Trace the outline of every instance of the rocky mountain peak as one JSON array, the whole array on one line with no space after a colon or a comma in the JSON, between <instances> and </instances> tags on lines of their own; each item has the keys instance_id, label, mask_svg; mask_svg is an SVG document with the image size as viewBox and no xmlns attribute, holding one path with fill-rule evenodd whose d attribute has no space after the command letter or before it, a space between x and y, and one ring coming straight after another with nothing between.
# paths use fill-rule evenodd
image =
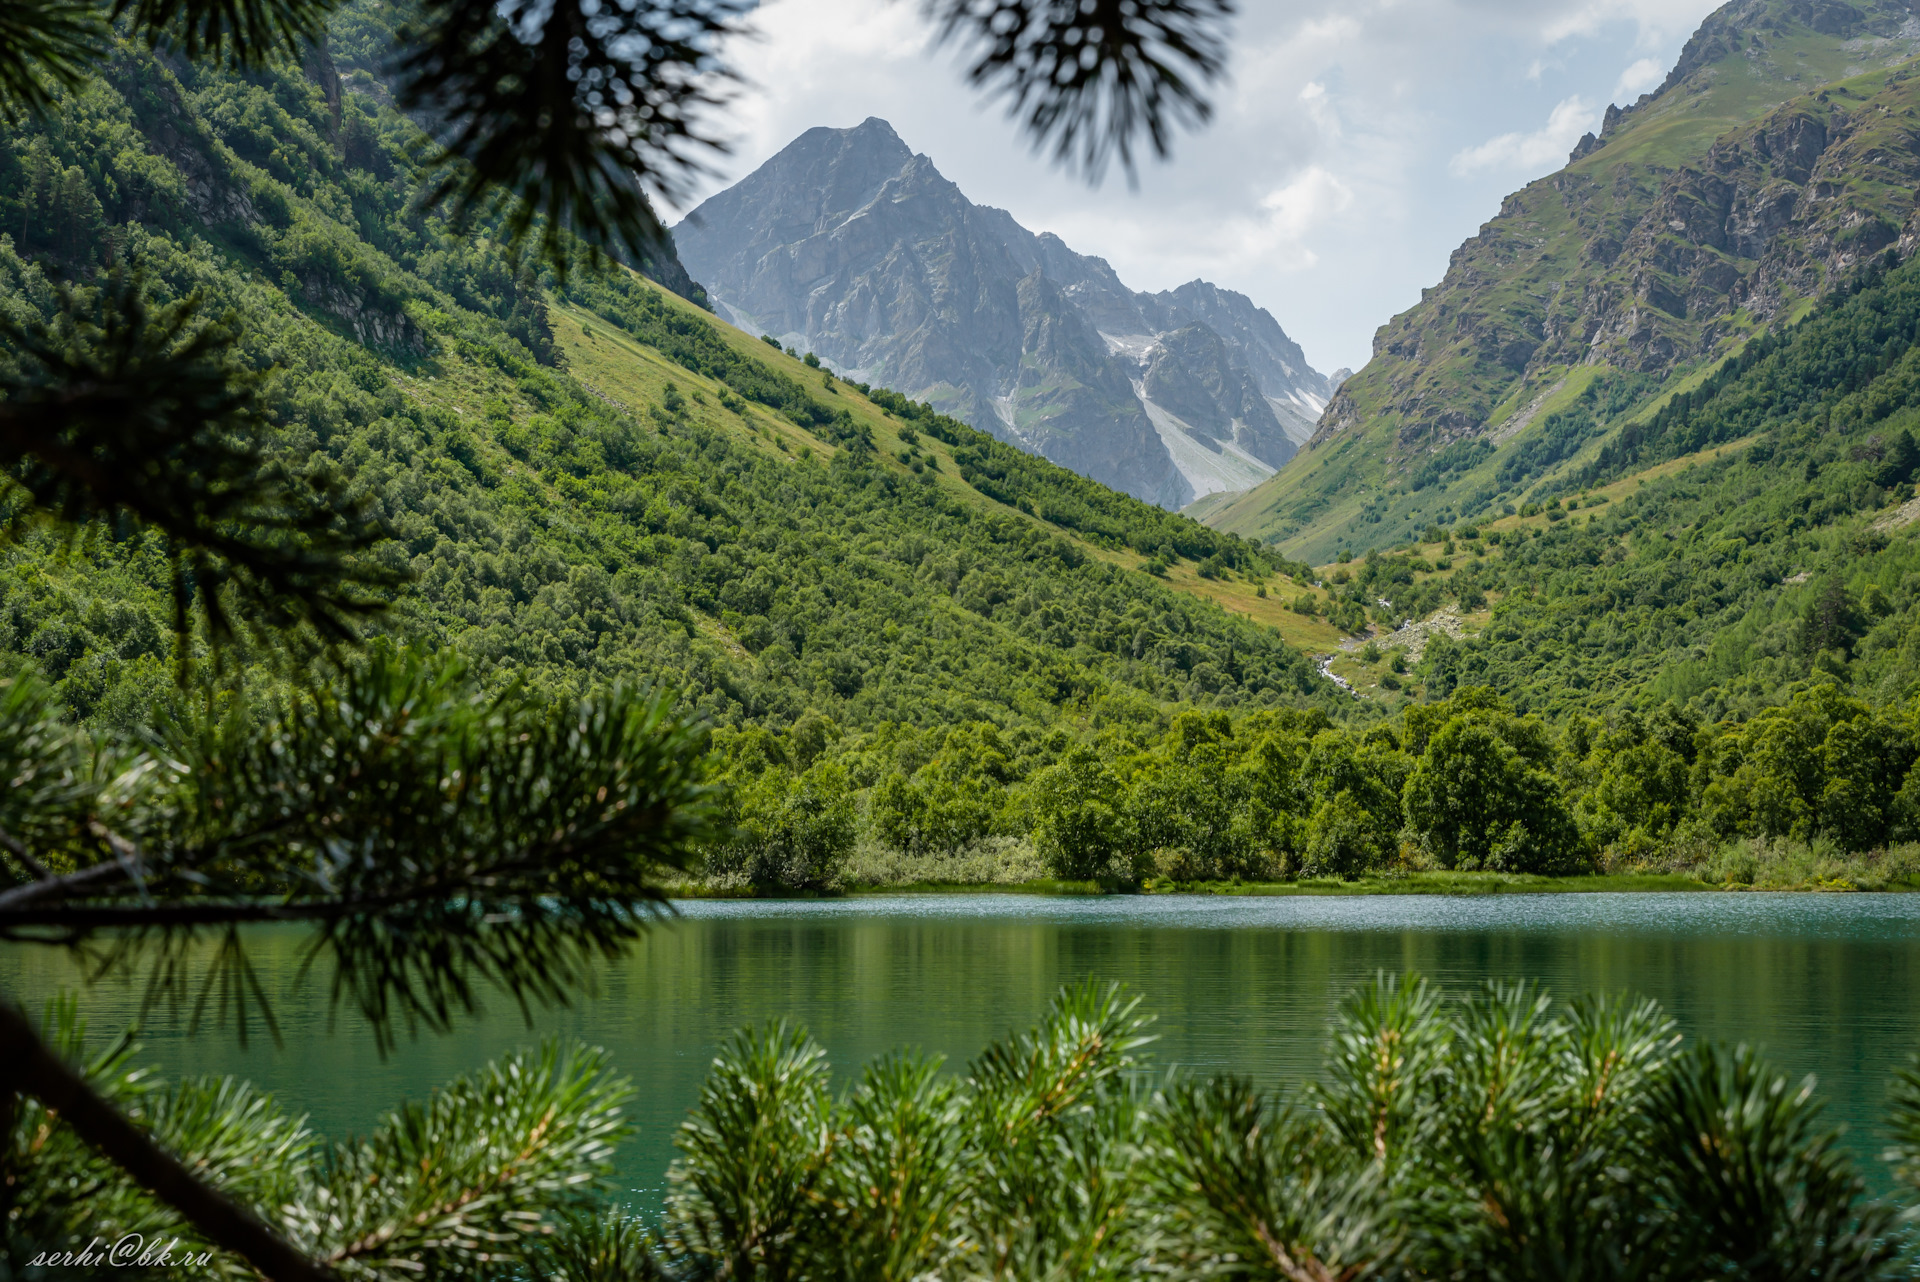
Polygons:
<instances>
[{"instance_id":1,"label":"rocky mountain peak","mask_svg":"<svg viewBox=\"0 0 1920 1282\"><path fill-rule=\"evenodd\" d=\"M681 256L706 285L719 313L741 327L813 351L846 377L890 386L1105 483L1166 506L1257 483L1290 458L1332 389L1268 313L1243 296L1199 280L1157 296L1129 289L1106 260L1077 253L1053 232L1033 233L1005 211L975 204L881 119L871 118L850 129L811 128L735 186L705 202L673 231ZM1153 389L1163 386L1196 418L1157 403Z\"/></svg>"}]
</instances>

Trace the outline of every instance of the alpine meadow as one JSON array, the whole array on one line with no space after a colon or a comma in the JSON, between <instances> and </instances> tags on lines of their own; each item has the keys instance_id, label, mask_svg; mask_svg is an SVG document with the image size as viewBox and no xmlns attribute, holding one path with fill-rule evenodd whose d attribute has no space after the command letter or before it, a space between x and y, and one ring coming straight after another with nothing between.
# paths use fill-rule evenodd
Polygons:
<instances>
[{"instance_id":1,"label":"alpine meadow","mask_svg":"<svg viewBox=\"0 0 1920 1282\"><path fill-rule=\"evenodd\" d=\"M187 1039L291 1039L257 963L270 931L298 934L301 978L388 1056L457 1041L495 1003L525 1017L584 1002L690 899L845 901L976 891L1098 897L1920 889L1920 25L1899 0L1734 0L1706 18L1667 79L1505 203L1348 379L1316 374L1271 314L1205 280L1155 295L964 196L876 118L806 171L786 152L714 205L729 219L668 229L656 206L685 208L750 4L723 0L13 0L0 27L0 1211L0 1279L98 1275L129 1234L231 1278L849 1279L1912 1277L1920 1150L1920 1060L1893 1074L1878 1163L1837 1139L1815 1095L1750 1048L1696 1039L1652 999L1378 974L1340 1002L1310 1084L1151 1068L1145 1008L1099 974L1070 985L959 1069L909 1048L845 1070L794 1023L749 1026L716 1046L657 1198L614 1183L638 1082L608 1052L559 1037L468 1069L358 1138L326 1137L298 1104L234 1075L157 1075L130 1029L88 1023L97 986L133 982L143 1017L187 1012ZM1034 145L1076 175L1138 171L1211 118L1238 19L1230 0L928 0L918 17ZM30 1010L17 959L48 954L84 978ZM764 334L747 295L786 309Z\"/></svg>"}]
</instances>

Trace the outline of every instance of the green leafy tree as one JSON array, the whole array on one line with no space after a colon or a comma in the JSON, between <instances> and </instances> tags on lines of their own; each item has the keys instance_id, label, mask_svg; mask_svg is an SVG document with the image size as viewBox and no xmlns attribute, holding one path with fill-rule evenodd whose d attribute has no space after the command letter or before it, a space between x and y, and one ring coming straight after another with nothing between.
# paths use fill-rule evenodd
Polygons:
<instances>
[{"instance_id":1,"label":"green leafy tree","mask_svg":"<svg viewBox=\"0 0 1920 1282\"><path fill-rule=\"evenodd\" d=\"M1127 827L1141 858L1152 860L1158 871L1182 881L1241 876L1252 868L1247 825L1238 821L1243 814L1224 751L1207 746L1184 761L1149 757L1134 774L1127 802Z\"/></svg>"},{"instance_id":2,"label":"green leafy tree","mask_svg":"<svg viewBox=\"0 0 1920 1282\"><path fill-rule=\"evenodd\" d=\"M1071 750L1060 762L1041 772L1033 782L1034 841L1052 874L1059 877L1081 879L1097 876L1108 867L1113 858L1131 847L1125 785L1094 751L1083 747Z\"/></svg>"},{"instance_id":3,"label":"green leafy tree","mask_svg":"<svg viewBox=\"0 0 1920 1282\"><path fill-rule=\"evenodd\" d=\"M857 838L856 811L843 768L837 762L822 761L797 774L780 767L738 781L732 798L731 838L707 854L707 870L711 875L740 877L756 889L818 891L832 888Z\"/></svg>"},{"instance_id":4,"label":"green leafy tree","mask_svg":"<svg viewBox=\"0 0 1920 1282\"><path fill-rule=\"evenodd\" d=\"M1333 876L1351 880L1382 865L1386 857L1380 828L1373 814L1349 790L1343 789L1316 804L1307 826L1307 835L1298 870L1305 876Z\"/></svg>"},{"instance_id":5,"label":"green leafy tree","mask_svg":"<svg viewBox=\"0 0 1920 1282\"><path fill-rule=\"evenodd\" d=\"M912 781L896 771L889 774L874 790L869 810L874 833L893 848L916 854L957 852L994 833L997 817L995 802L1002 790L990 782L976 779L954 779L942 772L931 771Z\"/></svg>"},{"instance_id":6,"label":"green leafy tree","mask_svg":"<svg viewBox=\"0 0 1920 1282\"><path fill-rule=\"evenodd\" d=\"M1691 727L1668 710L1651 727L1635 714L1623 711L1595 743L1584 726L1567 736L1565 748L1572 757L1581 757L1577 771L1593 783L1575 802L1576 816L1588 845L1634 854L1651 848L1671 834L1693 802L1689 761L1682 751L1691 751Z\"/></svg>"},{"instance_id":7,"label":"green leafy tree","mask_svg":"<svg viewBox=\"0 0 1920 1282\"><path fill-rule=\"evenodd\" d=\"M995 833L1001 824L1001 812L1007 801L1006 786L1016 775L999 731L989 723L966 723L947 730L937 754L910 777L898 769L890 772L873 790L868 814L875 835L894 848L910 853L955 853Z\"/></svg>"},{"instance_id":8,"label":"green leafy tree","mask_svg":"<svg viewBox=\"0 0 1920 1282\"><path fill-rule=\"evenodd\" d=\"M1501 733L1495 721L1470 713L1453 717L1429 741L1406 782L1404 806L1407 828L1430 845L1444 867L1537 873L1564 872L1577 865L1579 856L1575 823L1552 776L1532 765Z\"/></svg>"},{"instance_id":9,"label":"green leafy tree","mask_svg":"<svg viewBox=\"0 0 1920 1282\"><path fill-rule=\"evenodd\" d=\"M1726 833L1804 839L1825 832L1849 850L1866 850L1882 844L1911 823L1907 786L1919 749L1907 721L1878 714L1861 700L1844 695L1836 685L1825 683L1795 694L1784 707L1766 709L1742 726L1728 727L1709 741L1703 759L1707 780L1700 805L1709 821Z\"/></svg>"},{"instance_id":10,"label":"green leafy tree","mask_svg":"<svg viewBox=\"0 0 1920 1282\"><path fill-rule=\"evenodd\" d=\"M1801 630L1801 646L1810 656L1831 650L1844 652L1850 650L1865 629L1865 621L1858 605L1841 582L1836 579L1831 579L1822 585L1818 593L1808 604L1803 614Z\"/></svg>"},{"instance_id":11,"label":"green leafy tree","mask_svg":"<svg viewBox=\"0 0 1920 1282\"><path fill-rule=\"evenodd\" d=\"M1297 730L1283 728L1248 737L1252 745L1234 766L1232 787L1244 806L1241 822L1253 851L1264 858L1270 867L1279 868L1298 850L1302 837L1303 823L1309 810L1300 785L1300 769L1309 749L1309 740Z\"/></svg>"}]
</instances>

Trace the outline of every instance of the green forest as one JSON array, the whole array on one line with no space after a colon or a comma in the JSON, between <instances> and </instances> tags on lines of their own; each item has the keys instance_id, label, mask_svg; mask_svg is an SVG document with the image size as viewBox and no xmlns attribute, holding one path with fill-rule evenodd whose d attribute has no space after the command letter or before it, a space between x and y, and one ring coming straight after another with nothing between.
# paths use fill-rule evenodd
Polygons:
<instances>
[{"instance_id":1,"label":"green forest","mask_svg":"<svg viewBox=\"0 0 1920 1282\"><path fill-rule=\"evenodd\" d=\"M854 385L738 334L656 284L620 268L555 274L412 204L414 130L374 72L391 33L383 6L362 3L335 17L328 49L348 91L330 103L306 62L235 74L120 45L102 76L45 121L0 144L0 303L15 326L49 316L109 264L135 264L152 298L245 317L240 343L278 425L274 449L298 468L347 478L391 536L372 554L397 585L374 633L463 656L485 686L559 694L627 680L661 689L708 729L713 777L727 786L734 836L710 850L704 878L715 888L824 891L867 881L1049 878L1129 887L1474 870L1546 875L1669 869L1736 884L1825 868L1867 885L1907 878L1920 818L1912 717L1920 579L1908 527L1888 523L1920 467L1908 402L1920 323L1920 275L1878 261L1791 329L1756 339L1709 378L1623 427L1609 422L1638 385L1603 375L1514 460L1516 484L1544 474L1511 519L1425 532L1433 551L1380 549L1321 571L1101 488L884 389ZM158 534L106 527L79 540L25 523L0 572L0 648L51 689L70 721L106 742L190 709L175 677L182 657L208 657L205 634L179 645L170 566ZM1447 609L1491 612L1477 636L1437 636L1411 671L1387 631L1368 649L1383 698L1345 698L1272 629L1189 589L1232 582L1350 634ZM626 400L591 380L632 353L652 354ZM285 675L240 647L241 680L272 689Z\"/></svg>"},{"instance_id":2,"label":"green forest","mask_svg":"<svg viewBox=\"0 0 1920 1282\"><path fill-rule=\"evenodd\" d=\"M1008 727L1046 728L1110 704L1129 717L1194 697L1263 704L1324 697L1308 663L1269 632L1090 555L1109 547L1264 577L1274 562L1251 545L1117 495L885 393L875 393L909 444L915 429L955 442L957 465L995 495L958 502L920 463L878 458L844 405L882 414L853 388L804 387L774 359L743 358L716 337L717 323L625 272L573 276L565 297L651 345L688 373L637 413L618 410L559 369L545 307L556 280L512 264L505 249L410 211L406 126L369 77L351 70L339 118L297 65L244 76L180 66L125 46L70 110L0 146L0 225L25 229L0 248L0 289L15 325L53 313L61 279L85 280L107 259L137 263L157 304L198 296L205 312L246 317L242 349L265 386L285 459L349 476L393 536L375 555L408 583L376 630L426 646L455 646L494 681L557 689L632 677L673 689L688 711L720 727L824 721L838 730L995 719ZM165 558L140 535L108 531L73 545L29 528L9 552L0 600L0 647L33 663L81 722L129 729L169 702L175 653ZM266 219L204 222L190 174L210 168L218 197L270 212ZM378 32L379 5L336 18L332 51L342 67ZM746 417L749 401L810 434L771 452Z\"/></svg>"}]
</instances>

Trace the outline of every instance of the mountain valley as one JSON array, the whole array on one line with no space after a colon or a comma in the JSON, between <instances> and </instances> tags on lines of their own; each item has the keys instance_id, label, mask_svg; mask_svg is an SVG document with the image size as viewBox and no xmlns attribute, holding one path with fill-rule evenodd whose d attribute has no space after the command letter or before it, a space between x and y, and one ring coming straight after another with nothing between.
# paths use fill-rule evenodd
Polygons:
<instances>
[{"instance_id":1,"label":"mountain valley","mask_svg":"<svg viewBox=\"0 0 1920 1282\"><path fill-rule=\"evenodd\" d=\"M1354 372L1318 373L1269 309L1208 279L1143 293L1098 259L968 198L882 119L807 131L670 229L660 219L739 82L748 17L781 34L773 66L811 106L764 113L784 137L826 102L912 113L946 104L916 72L890 91L875 33L966 45L968 97L1011 103L1018 135L1085 177L1227 125L1168 205L1213 276L1296 234L1345 309L1396 270L1372 202L1299 217L1265 181L1303 155L1263 111L1300 112L1364 171L1382 155L1327 127L1409 49L1457 108L1481 87L1393 4L1353 25L1332 93L1259 47L1263 7L1212 1L762 8L750 0L12 0L0 12L0 837L0 1279L123 1263L302 1281L940 1278L1899 1278L1920 1258L1917 901L1920 884L1920 0L1730 0L1704 20L1666 77L1504 202ZM1567 3L1436 9L1477 47L1585 57L1529 76L1534 102L1677 33L1647 14ZM1580 127L1554 109L1546 158L1518 132L1473 149L1542 171ZM1273 227L1249 233L1218 185L1252 175ZM1396 173L1450 227L1418 162Z\"/></svg>"},{"instance_id":2,"label":"mountain valley","mask_svg":"<svg viewBox=\"0 0 1920 1282\"><path fill-rule=\"evenodd\" d=\"M0 307L21 331L96 305L112 264L134 263L156 307L192 298L238 327L237 351L271 411L276 460L350 478L388 532L374 555L404 583L372 633L389 644L458 653L487 687L561 694L623 679L652 685L703 725L743 834L712 866L734 886L838 884L792 844L819 831L897 879L1038 869L1169 882L1440 865L1561 872L1651 860L1702 869L1743 840L1839 841L1849 853L1920 835L1920 742L1905 719L1920 685L1920 264L1912 263L1916 109L1909 37L1876 9L1801 9L1739 0L1706 25L1668 84L1582 144L1568 168L1517 193L1350 380L1321 378L1266 310L1203 281L1153 296L1127 290L1108 266L967 200L881 122L810 132L633 263L559 273L507 253L494 223L462 228L417 206L419 133L380 79L391 7L361 0L334 17L328 57L236 75L124 44L59 121L0 139ZM207 641L175 630L168 545L133 525L69 543L26 523L0 563L0 649L89 728L134 731L181 705L177 662ZM1410 782L1445 719L1482 744L1511 787L1467 854L1434 845ZM245 656L237 683L277 691L290 679L263 656ZM1070 818L1106 845L1060 854Z\"/></svg>"}]
</instances>

